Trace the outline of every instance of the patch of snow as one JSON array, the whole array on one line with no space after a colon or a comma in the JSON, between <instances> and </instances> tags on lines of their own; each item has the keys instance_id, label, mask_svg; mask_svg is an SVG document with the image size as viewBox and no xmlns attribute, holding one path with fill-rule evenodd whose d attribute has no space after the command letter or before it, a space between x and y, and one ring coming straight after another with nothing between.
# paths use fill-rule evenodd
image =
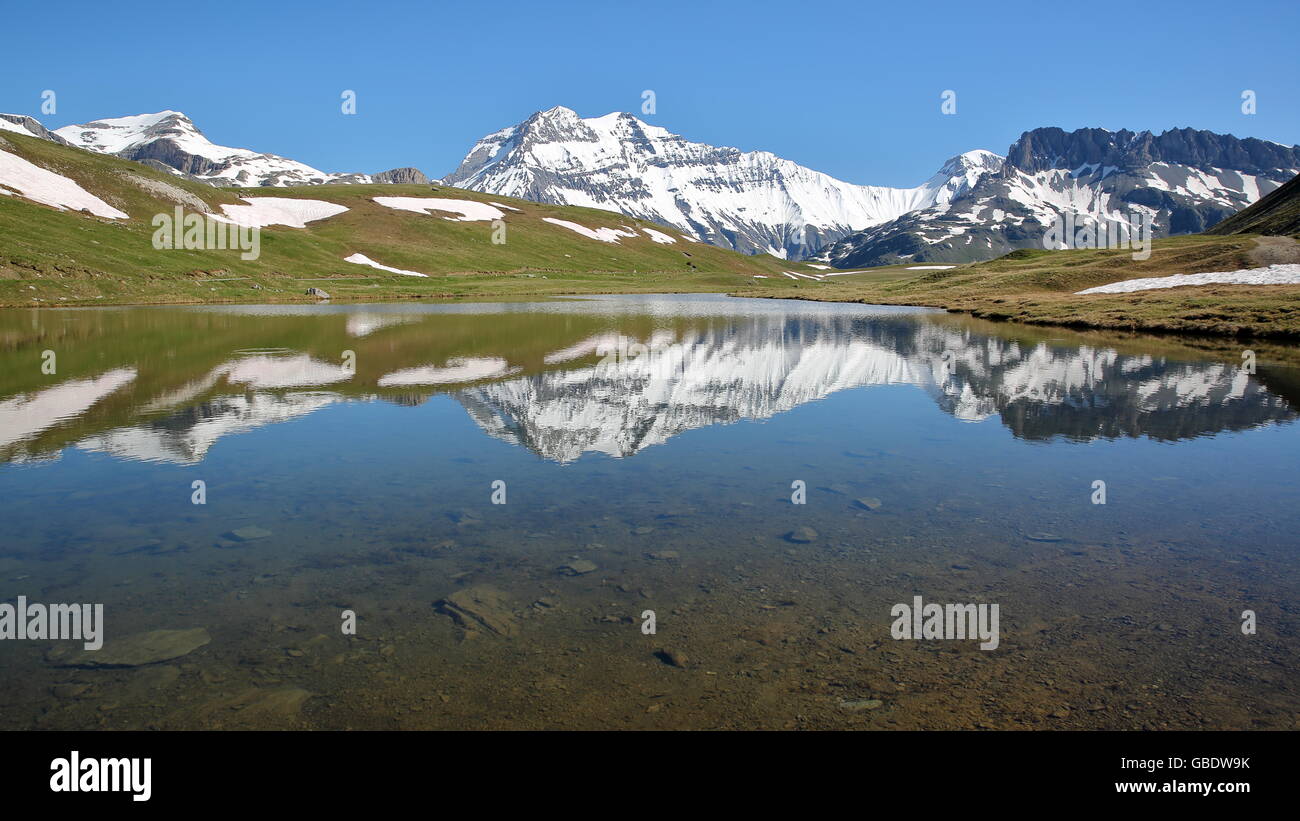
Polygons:
<instances>
[{"instance_id":1,"label":"patch of snow","mask_svg":"<svg viewBox=\"0 0 1300 821\"><path fill-rule=\"evenodd\" d=\"M1214 272L1195 274L1184 274L1161 277L1131 279L1083 290L1075 293L1082 295L1091 294L1126 293L1138 291L1200 285L1225 284L1256 285L1300 285L1300 264L1275 264L1264 268L1246 269L1230 272Z\"/></svg>"},{"instance_id":2,"label":"patch of snow","mask_svg":"<svg viewBox=\"0 0 1300 821\"><path fill-rule=\"evenodd\" d=\"M427 274L406 270L393 268L379 263L360 253L355 253L343 259L344 261L356 264L369 266L373 268L401 275L420 277L428 277Z\"/></svg>"},{"instance_id":3,"label":"patch of snow","mask_svg":"<svg viewBox=\"0 0 1300 821\"><path fill-rule=\"evenodd\" d=\"M589 238L605 242L617 244L620 237L633 237L638 236L633 232L628 232L623 230L601 227L594 230L570 221L547 217L541 221L566 228Z\"/></svg>"},{"instance_id":4,"label":"patch of snow","mask_svg":"<svg viewBox=\"0 0 1300 821\"><path fill-rule=\"evenodd\" d=\"M643 230L654 242L662 244L676 244L676 239L666 234L656 230L648 228L643 228Z\"/></svg>"},{"instance_id":5,"label":"patch of snow","mask_svg":"<svg viewBox=\"0 0 1300 821\"><path fill-rule=\"evenodd\" d=\"M453 221L488 221L505 218L504 212L492 204L475 201L439 198L395 197L376 197L372 200L382 206L394 209L424 214L436 211L458 214L457 218L446 218Z\"/></svg>"},{"instance_id":6,"label":"patch of snow","mask_svg":"<svg viewBox=\"0 0 1300 821\"><path fill-rule=\"evenodd\" d=\"M324 201L276 197L242 197L248 205L221 204L225 217L214 215L214 219L248 227L265 227L273 225L282 225L295 228L305 228L307 223L327 218L348 211L348 207Z\"/></svg>"},{"instance_id":7,"label":"patch of snow","mask_svg":"<svg viewBox=\"0 0 1300 821\"><path fill-rule=\"evenodd\" d=\"M944 270L958 267L955 265L921 265L919 266L910 266L905 269L907 270Z\"/></svg>"},{"instance_id":8,"label":"patch of snow","mask_svg":"<svg viewBox=\"0 0 1300 821\"><path fill-rule=\"evenodd\" d=\"M128 219L129 215L113 207L84 189L71 179L43 168L11 153L0 151L0 184L16 191L24 198L62 210L88 211L96 216L114 219ZM0 186L0 195L12 195L11 191Z\"/></svg>"},{"instance_id":9,"label":"patch of snow","mask_svg":"<svg viewBox=\"0 0 1300 821\"><path fill-rule=\"evenodd\" d=\"M21 126L0 116L0 131L8 131L26 136L34 136L34 134Z\"/></svg>"}]
</instances>

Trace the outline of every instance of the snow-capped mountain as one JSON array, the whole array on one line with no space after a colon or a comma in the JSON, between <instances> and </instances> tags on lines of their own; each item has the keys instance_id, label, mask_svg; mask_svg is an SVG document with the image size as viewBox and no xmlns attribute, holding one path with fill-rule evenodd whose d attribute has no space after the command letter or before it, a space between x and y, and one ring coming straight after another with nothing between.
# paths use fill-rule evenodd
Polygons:
<instances>
[{"instance_id":1,"label":"snow-capped mountain","mask_svg":"<svg viewBox=\"0 0 1300 821\"><path fill-rule=\"evenodd\" d=\"M1300 172L1300 147L1179 128L1161 133L1081 129L1070 133L1057 128L1042 128L1024 133L1010 149L1002 169L983 176L958 196L840 239L825 256L832 265L846 268L910 262L958 263L995 257L1020 248L1041 248L1049 226L1069 212L1096 222L1117 211L1131 222L1150 218L1156 236L1200 232L1258 200Z\"/></svg>"},{"instance_id":2,"label":"snow-capped mountain","mask_svg":"<svg viewBox=\"0 0 1300 821\"><path fill-rule=\"evenodd\" d=\"M831 243L853 231L885 222L909 212L959 198L982 178L1001 169L1002 158L988 151L972 151L950 159L934 177L911 189L850 184L763 151L750 152L692 142L623 112L582 119L572 110L559 105L481 139L443 184L548 203L593 207L675 226L701 241L746 252L764 252L791 259L805 259L822 253Z\"/></svg>"},{"instance_id":3,"label":"snow-capped mountain","mask_svg":"<svg viewBox=\"0 0 1300 821\"><path fill-rule=\"evenodd\" d=\"M55 130L55 135L72 145L142 163L213 185L246 187L302 185L311 184L428 181L415 169L396 169L376 175L327 173L296 161L272 154L213 144L184 113L169 110L157 113L99 120L80 125L71 125Z\"/></svg>"},{"instance_id":4,"label":"snow-capped mountain","mask_svg":"<svg viewBox=\"0 0 1300 821\"><path fill-rule=\"evenodd\" d=\"M598 208L677 227L690 238L748 253L768 253L787 259L819 259L841 268L904 263L957 263L991 258L1019 248L1040 248L1049 226L1068 213L1097 222L1116 214L1150 220L1156 237L1202 231L1259 200L1300 172L1300 147L1183 128L1162 133L1048 128L1025 132L1004 157L980 149L954 156L931 178L911 189L850 184L763 151L748 152L693 142L622 112L587 119L560 105L481 139L443 184L548 203ZM0 114L0 130L49 139L131 160L213 185L253 187L340 183L428 183L428 179L414 167L373 174L329 173L278 155L215 145L181 112L165 111L62 127L51 133L32 117Z\"/></svg>"}]
</instances>

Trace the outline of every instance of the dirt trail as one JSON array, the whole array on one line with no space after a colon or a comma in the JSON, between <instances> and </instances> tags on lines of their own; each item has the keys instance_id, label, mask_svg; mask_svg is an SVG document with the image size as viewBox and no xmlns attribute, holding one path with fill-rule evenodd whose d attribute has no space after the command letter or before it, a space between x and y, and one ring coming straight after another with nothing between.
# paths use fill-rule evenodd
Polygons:
<instances>
[{"instance_id":1,"label":"dirt trail","mask_svg":"<svg viewBox=\"0 0 1300 821\"><path fill-rule=\"evenodd\" d=\"M1255 265L1264 266L1275 264L1300 263L1300 243L1291 237L1283 236L1261 236L1256 239L1257 246L1249 252L1250 259Z\"/></svg>"}]
</instances>

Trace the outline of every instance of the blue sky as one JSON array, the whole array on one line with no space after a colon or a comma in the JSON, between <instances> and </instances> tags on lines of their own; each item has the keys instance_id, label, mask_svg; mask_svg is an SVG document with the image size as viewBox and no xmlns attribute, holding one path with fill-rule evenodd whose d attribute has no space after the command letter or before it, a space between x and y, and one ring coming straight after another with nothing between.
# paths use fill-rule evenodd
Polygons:
<instances>
[{"instance_id":1,"label":"blue sky","mask_svg":"<svg viewBox=\"0 0 1300 821\"><path fill-rule=\"evenodd\" d=\"M1092 3L776 2L492 2L245 2L141 8L74 1L11 4L4 10L6 65L0 76L0 111L31 114L52 127L107 117L174 109L186 112L213 142L282 154L327 171L369 172L411 164L436 177L451 171L477 138L559 103L591 117L617 111L640 112L642 90L656 91L657 113L642 118L696 141L767 150L854 183L918 185L952 155L980 147L1002 153L1025 130L1040 126L1152 129L1188 126L1294 144L1300 142L1300 4L1294 0ZM40 115L41 91L57 91L57 114ZM340 93L357 91L357 115L340 114ZM957 114L942 115L940 94L956 91ZM1241 113L1241 93L1256 91L1257 114Z\"/></svg>"}]
</instances>

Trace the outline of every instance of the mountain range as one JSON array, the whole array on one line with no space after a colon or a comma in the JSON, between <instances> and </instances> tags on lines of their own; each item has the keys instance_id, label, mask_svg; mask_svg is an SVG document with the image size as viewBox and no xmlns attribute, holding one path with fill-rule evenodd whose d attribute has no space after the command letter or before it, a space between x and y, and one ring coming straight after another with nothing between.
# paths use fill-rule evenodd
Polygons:
<instances>
[{"instance_id":1,"label":"mountain range","mask_svg":"<svg viewBox=\"0 0 1300 821\"><path fill-rule=\"evenodd\" d=\"M98 120L86 124L65 126L52 132L30 117L0 114L0 130L25 132L96 152L131 160L193 180L219 186L272 187L334 183L428 183L426 176L415 168L403 168L372 174L346 173L326 173L302 163L272 154L213 144L184 113L169 110L158 113Z\"/></svg>"},{"instance_id":2,"label":"mountain range","mask_svg":"<svg viewBox=\"0 0 1300 821\"><path fill-rule=\"evenodd\" d=\"M972 151L949 159L933 177L913 188L853 185L763 151L750 152L692 142L623 112L584 120L569 108L557 106L479 140L455 171L441 180L444 184L542 202L602 208L678 227L705 242L749 253L767 253L786 259L816 258L836 241L863 227L883 223L909 212L950 202L966 193L985 175L1001 168L1002 158L988 151Z\"/></svg>"},{"instance_id":3,"label":"mountain range","mask_svg":"<svg viewBox=\"0 0 1300 821\"><path fill-rule=\"evenodd\" d=\"M909 262L959 263L995 257L1022 248L1041 248L1046 228L1068 212L1099 222L1118 212L1128 219L1150 218L1156 237L1200 232L1255 202L1300 173L1300 149L1251 138L1244 139L1191 129L1176 129L1162 133L1080 129L1069 133L1058 128L1042 128L1026 132L1011 146L1001 169L984 176L959 197L940 205L917 210L844 238L826 256L835 267L856 267Z\"/></svg>"},{"instance_id":4,"label":"mountain range","mask_svg":"<svg viewBox=\"0 0 1300 821\"><path fill-rule=\"evenodd\" d=\"M674 227L695 240L751 254L766 253L783 259L820 261L839 268L918 263L960 263L996 257L1019 248L1041 247L1046 229L1067 211L1096 220L1118 213L1151 220L1155 237L1203 231L1272 192L1300 172L1300 147L1185 128L1162 133L1048 128L1025 131L1003 156L980 148L951 157L931 178L912 188L859 185L839 180L764 151L745 151L690 141L624 112L586 119L558 105L478 140L455 170L439 181L443 185L555 205L588 206ZM215 145L182 112L166 111L67 126L51 132L31 117L0 115L0 129L24 133L149 165L176 175L220 186L252 187L360 183L429 183L422 171L407 167L373 174L325 172L277 155Z\"/></svg>"}]
</instances>

